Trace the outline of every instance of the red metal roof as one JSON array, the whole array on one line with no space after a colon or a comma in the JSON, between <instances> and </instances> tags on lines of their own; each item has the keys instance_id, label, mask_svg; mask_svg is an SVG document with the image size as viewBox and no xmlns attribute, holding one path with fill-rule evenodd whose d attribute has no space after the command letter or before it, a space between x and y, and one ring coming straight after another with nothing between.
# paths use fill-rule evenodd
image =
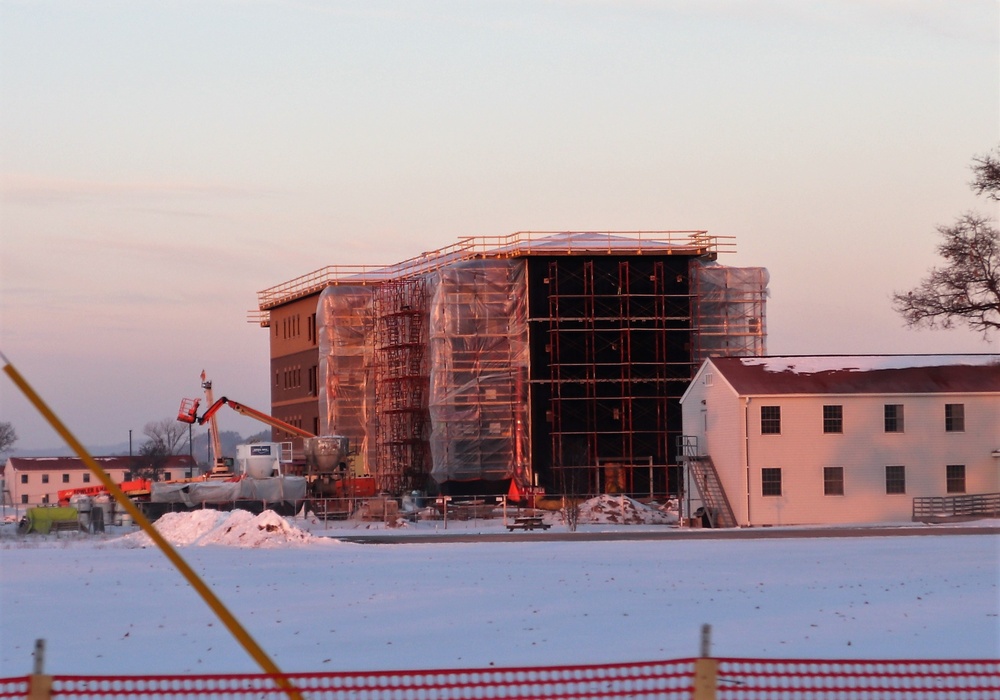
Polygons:
<instances>
[{"instance_id":1,"label":"red metal roof","mask_svg":"<svg viewBox=\"0 0 1000 700\"><path fill-rule=\"evenodd\" d=\"M753 358L721 357L710 359L717 370L740 396L804 394L916 394L939 393L1000 393L1000 355L870 355L866 356L778 356Z\"/></svg>"},{"instance_id":2,"label":"red metal roof","mask_svg":"<svg viewBox=\"0 0 1000 700\"><path fill-rule=\"evenodd\" d=\"M77 457L10 457L8 461L14 471L25 472L65 472L87 470L87 466ZM105 471L112 469L130 470L139 458L126 456L107 456L93 458ZM190 455L173 455L168 458L164 468L169 469L186 469L195 465L195 461ZM6 467L6 463L0 465L0 474Z\"/></svg>"}]
</instances>

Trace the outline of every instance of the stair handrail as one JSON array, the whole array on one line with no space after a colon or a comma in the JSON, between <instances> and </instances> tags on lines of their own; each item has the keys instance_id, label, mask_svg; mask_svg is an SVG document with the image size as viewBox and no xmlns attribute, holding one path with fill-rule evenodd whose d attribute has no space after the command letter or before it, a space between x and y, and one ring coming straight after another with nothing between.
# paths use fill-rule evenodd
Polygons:
<instances>
[{"instance_id":1,"label":"stair handrail","mask_svg":"<svg viewBox=\"0 0 1000 700\"><path fill-rule=\"evenodd\" d=\"M687 463L696 473L695 481L702 500L705 504L709 522L712 527L718 526L719 514L728 522L730 527L736 527L736 517L711 456L707 454L700 454L698 436L686 435L677 436L677 456L679 461ZM721 499L722 503L717 503L713 489L708 486L709 479Z\"/></svg>"}]
</instances>

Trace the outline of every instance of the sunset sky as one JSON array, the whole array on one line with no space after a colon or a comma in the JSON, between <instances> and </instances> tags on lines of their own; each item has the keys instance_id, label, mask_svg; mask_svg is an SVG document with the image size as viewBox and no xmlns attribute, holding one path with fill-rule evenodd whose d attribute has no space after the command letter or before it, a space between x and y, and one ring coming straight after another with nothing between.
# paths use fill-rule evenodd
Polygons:
<instances>
[{"instance_id":1,"label":"sunset sky","mask_svg":"<svg viewBox=\"0 0 1000 700\"><path fill-rule=\"evenodd\" d=\"M1000 337L987 341L963 327L948 331L907 330L891 308L891 294L914 286L937 261L937 227L972 209L997 217L998 206L972 195L970 161L1000 144L1000 5L994 0L758 0L342 1L3 1L0 8L0 349L87 445L108 445L139 437L146 422L175 416L181 397L200 395L199 374L205 368L220 393L258 408L269 408L268 333L245 320L259 290L334 263L387 264L450 244L462 236L502 236L516 231L699 229L736 238L737 251L721 263L769 268L768 349L771 354L1000 352ZM0 420L13 422L23 450L61 444L6 377L0 377ZM250 435L263 426L233 414L220 416L222 427Z\"/></svg>"}]
</instances>

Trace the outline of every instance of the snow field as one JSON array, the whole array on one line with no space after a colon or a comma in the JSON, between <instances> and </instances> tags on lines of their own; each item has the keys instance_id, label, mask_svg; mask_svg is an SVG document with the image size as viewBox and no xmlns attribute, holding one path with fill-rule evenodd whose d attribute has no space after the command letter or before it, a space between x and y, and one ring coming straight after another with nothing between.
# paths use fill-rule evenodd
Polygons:
<instances>
[{"instance_id":1,"label":"snow field","mask_svg":"<svg viewBox=\"0 0 1000 700\"><path fill-rule=\"evenodd\" d=\"M861 659L884 658L997 658L1000 653L1000 536L962 535L728 541L691 539L644 542L544 542L526 537L517 543L358 545L310 534L273 514L199 512L162 520L158 525L284 672L571 664L695 657L702 622L713 625L713 654L722 657ZM47 673L107 674L257 672L258 667L163 556L134 533L125 537L19 546L4 539L0 554L0 677L29 673L34 638L47 639Z\"/></svg>"}]
</instances>

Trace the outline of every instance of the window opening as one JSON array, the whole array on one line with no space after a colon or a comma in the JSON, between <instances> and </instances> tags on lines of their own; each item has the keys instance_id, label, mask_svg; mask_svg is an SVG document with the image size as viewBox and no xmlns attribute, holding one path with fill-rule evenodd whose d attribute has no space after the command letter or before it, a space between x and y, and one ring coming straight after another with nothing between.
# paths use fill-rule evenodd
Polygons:
<instances>
[{"instance_id":1,"label":"window opening","mask_svg":"<svg viewBox=\"0 0 1000 700\"><path fill-rule=\"evenodd\" d=\"M902 433L904 430L904 418L903 405L899 404L888 404L884 406L884 431L888 433Z\"/></svg>"},{"instance_id":2,"label":"window opening","mask_svg":"<svg viewBox=\"0 0 1000 700\"><path fill-rule=\"evenodd\" d=\"M761 406L761 434L780 434L781 430L781 421L780 406Z\"/></svg>"},{"instance_id":3,"label":"window opening","mask_svg":"<svg viewBox=\"0 0 1000 700\"><path fill-rule=\"evenodd\" d=\"M964 432L965 428L964 421L964 404L945 404L945 430L948 432Z\"/></svg>"},{"instance_id":4,"label":"window opening","mask_svg":"<svg viewBox=\"0 0 1000 700\"><path fill-rule=\"evenodd\" d=\"M823 405L823 433L843 433L843 407L840 405Z\"/></svg>"},{"instance_id":5,"label":"window opening","mask_svg":"<svg viewBox=\"0 0 1000 700\"><path fill-rule=\"evenodd\" d=\"M966 474L965 465L946 465L946 479L947 493L966 493Z\"/></svg>"},{"instance_id":6,"label":"window opening","mask_svg":"<svg viewBox=\"0 0 1000 700\"><path fill-rule=\"evenodd\" d=\"M782 495L781 468L762 468L761 472L762 496L778 496Z\"/></svg>"},{"instance_id":7,"label":"window opening","mask_svg":"<svg viewBox=\"0 0 1000 700\"><path fill-rule=\"evenodd\" d=\"M844 495L844 474L843 467L824 467L824 495Z\"/></svg>"},{"instance_id":8,"label":"window opening","mask_svg":"<svg viewBox=\"0 0 1000 700\"><path fill-rule=\"evenodd\" d=\"M895 466L886 466L885 470L886 482L886 494L905 494L905 466L893 465Z\"/></svg>"}]
</instances>

